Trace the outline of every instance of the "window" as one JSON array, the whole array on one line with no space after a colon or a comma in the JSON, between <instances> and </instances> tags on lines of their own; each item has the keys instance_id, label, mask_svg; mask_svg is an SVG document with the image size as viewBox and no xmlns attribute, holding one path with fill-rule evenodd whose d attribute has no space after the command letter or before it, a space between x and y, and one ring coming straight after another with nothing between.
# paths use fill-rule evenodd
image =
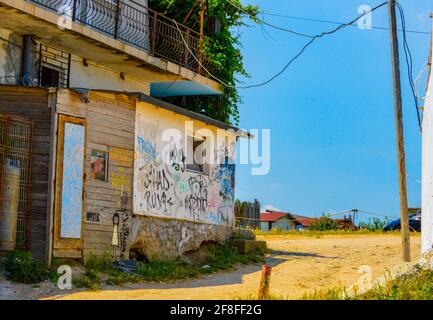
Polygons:
<instances>
[{"instance_id":1,"label":"window","mask_svg":"<svg viewBox=\"0 0 433 320\"><path fill-rule=\"evenodd\" d=\"M204 167L206 155L205 144L205 140L196 137L188 136L187 145L187 160L186 169L193 172L204 173Z\"/></svg>"},{"instance_id":2,"label":"window","mask_svg":"<svg viewBox=\"0 0 433 320\"><path fill-rule=\"evenodd\" d=\"M59 87L60 85L60 72L57 70L43 66L42 65L41 72L41 86L44 87Z\"/></svg>"},{"instance_id":3,"label":"window","mask_svg":"<svg viewBox=\"0 0 433 320\"><path fill-rule=\"evenodd\" d=\"M55 48L48 46L44 44L40 44L40 51L39 80L38 85L44 87L69 87L69 86L71 55L65 52Z\"/></svg>"}]
</instances>

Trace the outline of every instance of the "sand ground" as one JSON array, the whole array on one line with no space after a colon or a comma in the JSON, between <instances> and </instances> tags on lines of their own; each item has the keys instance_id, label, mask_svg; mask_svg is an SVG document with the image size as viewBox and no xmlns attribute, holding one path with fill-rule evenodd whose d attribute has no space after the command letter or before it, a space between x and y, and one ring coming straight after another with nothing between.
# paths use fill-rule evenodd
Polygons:
<instances>
[{"instance_id":1,"label":"sand ground","mask_svg":"<svg viewBox=\"0 0 433 320\"><path fill-rule=\"evenodd\" d=\"M383 275L389 269L401 264L401 244L399 234L357 235L329 235L317 237L307 236L298 235L258 237L267 241L268 246L272 251L266 258L267 263L273 266L270 287L270 291L273 295L291 299L300 299L305 293L340 286L349 286L357 282L359 277L358 268L363 265L371 266L373 278ZM173 283L159 283L131 284L120 287L105 286L99 291L71 291L65 292L54 288L47 283L37 287L16 285L0 280L0 299L16 298L27 299L37 298L60 299L213 299L218 300L244 298L252 298L256 296L261 274L261 265L251 265L241 267L231 272L222 272L202 278L189 280ZM412 236L411 241L413 262L419 258L420 246L420 236Z\"/></svg>"}]
</instances>

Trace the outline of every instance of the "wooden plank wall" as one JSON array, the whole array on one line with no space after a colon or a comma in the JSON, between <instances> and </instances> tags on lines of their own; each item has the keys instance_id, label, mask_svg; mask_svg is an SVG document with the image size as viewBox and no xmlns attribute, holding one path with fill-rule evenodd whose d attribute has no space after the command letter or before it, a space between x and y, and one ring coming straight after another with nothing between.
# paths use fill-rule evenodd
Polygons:
<instances>
[{"instance_id":1,"label":"wooden plank wall","mask_svg":"<svg viewBox=\"0 0 433 320\"><path fill-rule=\"evenodd\" d=\"M32 171L32 188L29 223L30 230L29 237L30 250L35 258L41 259L46 258L46 240L47 232L46 228L47 214L48 174L50 147L51 109L48 108L48 93L47 89L10 86L0 86L0 113L13 115L17 115L31 119L35 122L33 148Z\"/></svg>"},{"instance_id":2,"label":"wooden plank wall","mask_svg":"<svg viewBox=\"0 0 433 320\"><path fill-rule=\"evenodd\" d=\"M127 207L129 214L128 221L121 221L118 228L120 239L124 230L129 230L131 221L133 174L133 158L135 134L135 101L125 95L96 92L90 92L88 96L88 103L83 102L80 95L66 89L59 91L57 101L57 112L63 114L86 119L87 123L85 173L86 177L84 189L85 189L83 237L84 258L91 253L98 255L112 253L113 223L113 215L120 210L120 199L122 190L127 193L128 199ZM91 180L91 157L92 149L109 152L108 182ZM92 213L92 217L99 216L99 222L86 221L87 213ZM126 258L129 252L125 252Z\"/></svg>"}]
</instances>

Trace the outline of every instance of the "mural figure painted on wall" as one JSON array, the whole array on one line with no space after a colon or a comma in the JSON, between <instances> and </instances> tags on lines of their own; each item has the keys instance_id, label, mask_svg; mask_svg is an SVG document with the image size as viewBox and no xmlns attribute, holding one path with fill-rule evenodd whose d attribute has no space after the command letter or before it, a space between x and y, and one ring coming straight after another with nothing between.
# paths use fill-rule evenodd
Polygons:
<instances>
[{"instance_id":1,"label":"mural figure painted on wall","mask_svg":"<svg viewBox=\"0 0 433 320\"><path fill-rule=\"evenodd\" d=\"M112 256L114 260L124 259L126 254L128 242L128 238L130 233L129 218L129 210L127 209L128 201L128 194L122 191L120 199L120 210L116 211L113 215L113 223L112 244L111 242L112 250Z\"/></svg>"},{"instance_id":2,"label":"mural figure painted on wall","mask_svg":"<svg viewBox=\"0 0 433 320\"><path fill-rule=\"evenodd\" d=\"M120 218L118 213L115 213L113 216L112 220L113 224L113 229L111 247L112 245L112 256L113 260L118 260L119 256L119 243L120 245L119 236L119 228Z\"/></svg>"}]
</instances>

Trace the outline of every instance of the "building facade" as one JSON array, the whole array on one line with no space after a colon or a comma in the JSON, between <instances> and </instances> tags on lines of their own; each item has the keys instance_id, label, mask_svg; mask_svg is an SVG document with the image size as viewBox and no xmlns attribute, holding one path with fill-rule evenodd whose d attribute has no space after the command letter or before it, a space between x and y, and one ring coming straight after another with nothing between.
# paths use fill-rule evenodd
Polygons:
<instances>
[{"instance_id":1,"label":"building facade","mask_svg":"<svg viewBox=\"0 0 433 320\"><path fill-rule=\"evenodd\" d=\"M0 251L7 252L19 246L27 247L36 258L85 258L91 254L101 255L110 254L115 259L143 256L154 258L182 256L186 252L198 249L203 242L228 240L234 225L235 153L237 139L248 135L224 123L162 101L163 97L197 95L221 95L220 85L203 74L202 67L209 66L209 61L199 50L196 33L147 8L146 1L120 1L116 4L102 1L0 0L0 179Z\"/></svg>"}]
</instances>

